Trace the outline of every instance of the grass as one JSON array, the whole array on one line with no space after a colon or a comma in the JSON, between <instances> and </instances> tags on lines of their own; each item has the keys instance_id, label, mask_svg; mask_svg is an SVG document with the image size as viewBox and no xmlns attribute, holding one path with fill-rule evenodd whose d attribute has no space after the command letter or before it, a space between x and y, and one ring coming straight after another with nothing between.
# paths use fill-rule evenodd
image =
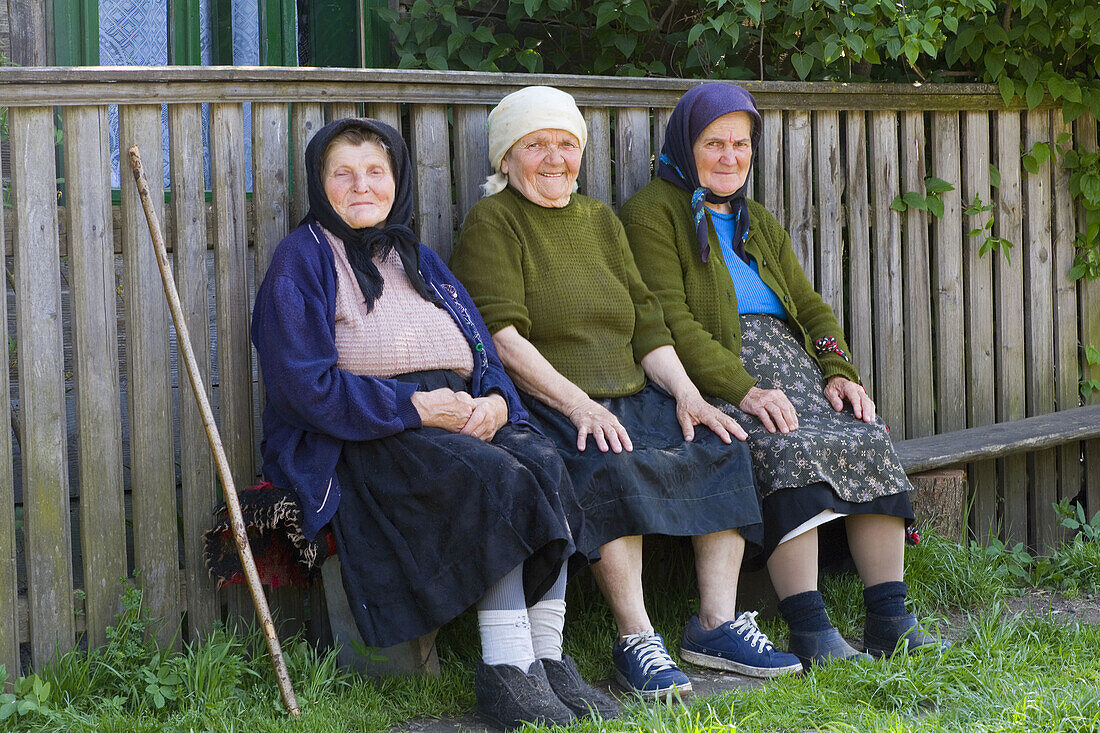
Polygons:
<instances>
[{"instance_id":1,"label":"grass","mask_svg":"<svg viewBox=\"0 0 1100 733\"><path fill-rule=\"evenodd\" d=\"M802 676L777 679L762 687L691 699L686 705L629 704L619 721L579 721L569 731L634 731L709 733L713 731L1098 731L1100 725L1100 627L1058 623L1046 617L1011 615L1003 599L1036 582L1080 594L1100 587L1100 542L1076 539L1048 558L1034 558L1018 548L962 546L931 535L907 553L907 579L915 607L931 621L952 611L968 610L968 621L952 632L957 644L944 656L902 657L866 664L836 665ZM254 630L238 634L220 630L179 653L164 653L146 641L152 623L137 590L130 587L107 646L90 654L70 651L38 675L16 680L14 692L0 696L0 729L16 731L156 731L343 732L384 730L418 716L441 717L467 714L473 709L472 666L479 652L474 616L466 614L440 632L441 677L364 680L340 672L331 653L319 653L299 638L284 640L284 651L303 713L293 722L282 711L260 634ZM586 578L570 585L566 646L587 679L610 677L611 620L607 608ZM695 607L689 565L676 557L665 563L651 563L651 610L656 626L675 650L682 621ZM862 624L861 584L851 573L826 576L822 585L832 618L845 636L859 638ZM785 628L774 619L763 625L775 641L785 644Z\"/></svg>"}]
</instances>

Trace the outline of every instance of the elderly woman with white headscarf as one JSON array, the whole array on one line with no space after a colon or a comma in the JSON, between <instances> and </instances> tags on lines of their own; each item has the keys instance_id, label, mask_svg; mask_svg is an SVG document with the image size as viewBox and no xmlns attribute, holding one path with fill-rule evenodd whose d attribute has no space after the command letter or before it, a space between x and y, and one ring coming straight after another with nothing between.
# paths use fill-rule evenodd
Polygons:
<instances>
[{"instance_id":1,"label":"elderly woman with white headscarf","mask_svg":"<svg viewBox=\"0 0 1100 733\"><path fill-rule=\"evenodd\" d=\"M489 116L488 129L492 174L482 188L487 196L468 212L451 264L486 320L504 366L522 392L534 424L555 441L569 471L585 515L589 554L597 548L602 558L592 566L598 584L611 607L619 632L612 654L617 679L625 688L658 697L691 691L690 680L675 665L647 615L641 580L643 534L693 537L701 608L684 626L686 661L763 677L798 670L798 659L775 649L755 625L755 612L736 613L737 578L746 547L755 553L762 537L759 506L744 429L704 400L678 360L658 302L639 276L621 223L606 204L574 192L588 130L571 95L550 87L529 87L505 97Z\"/></svg>"}]
</instances>

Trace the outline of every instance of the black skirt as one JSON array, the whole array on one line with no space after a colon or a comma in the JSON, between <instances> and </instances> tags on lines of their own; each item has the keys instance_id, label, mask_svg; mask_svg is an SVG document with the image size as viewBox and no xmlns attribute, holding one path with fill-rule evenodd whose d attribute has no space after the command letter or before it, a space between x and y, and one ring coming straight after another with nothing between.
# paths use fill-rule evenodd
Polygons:
<instances>
[{"instance_id":1,"label":"black skirt","mask_svg":"<svg viewBox=\"0 0 1100 733\"><path fill-rule=\"evenodd\" d=\"M628 431L634 448L632 452L600 452L591 436L584 452L577 451L577 429L569 418L534 398L521 393L534 422L555 444L567 467L585 516L586 534L578 540L578 548L589 556L601 545L624 536L651 534L694 536L736 528L746 540L746 558L759 552L763 536L759 501L747 446L736 440L727 445L707 427L697 425L693 442L686 442L676 416L676 402L666 391L652 384L632 396L596 400L614 414Z\"/></svg>"},{"instance_id":2,"label":"black skirt","mask_svg":"<svg viewBox=\"0 0 1100 733\"><path fill-rule=\"evenodd\" d=\"M580 527L583 520L568 477L552 443L527 426L505 424L490 442L436 428L418 428L382 439L346 443L336 471L342 487L341 503L332 522L349 604L365 644L386 647L415 638L451 620L475 603L492 584L523 562L525 591L529 606L541 598L557 578L563 563L571 559L581 565L584 559L576 554L572 527ZM399 376L428 390L445 386L458 391L467 387L454 372L438 371Z\"/></svg>"}]
</instances>

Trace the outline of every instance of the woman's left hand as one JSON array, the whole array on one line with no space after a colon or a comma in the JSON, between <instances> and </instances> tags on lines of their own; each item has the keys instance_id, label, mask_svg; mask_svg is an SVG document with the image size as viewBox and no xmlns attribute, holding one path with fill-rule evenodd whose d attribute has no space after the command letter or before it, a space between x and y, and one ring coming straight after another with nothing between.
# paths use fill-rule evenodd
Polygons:
<instances>
[{"instance_id":1,"label":"woman's left hand","mask_svg":"<svg viewBox=\"0 0 1100 733\"><path fill-rule=\"evenodd\" d=\"M718 435L727 445L732 442L731 436L743 441L747 439L748 433L730 416L706 401L697 390L694 394L677 399L676 406L677 418L682 428L685 440L690 441L694 439L694 425L705 425Z\"/></svg>"},{"instance_id":2,"label":"woman's left hand","mask_svg":"<svg viewBox=\"0 0 1100 733\"><path fill-rule=\"evenodd\" d=\"M845 400L851 403L855 417L869 423L874 422L876 415L876 408L874 403L866 393L862 386L842 376L837 375L828 379L823 392L835 410L839 412L843 410Z\"/></svg>"},{"instance_id":3,"label":"woman's left hand","mask_svg":"<svg viewBox=\"0 0 1100 733\"><path fill-rule=\"evenodd\" d=\"M508 421L508 406L501 394L494 393L487 396L474 399L474 408L467 422L460 432L464 434L473 436L488 442L492 440L498 430Z\"/></svg>"}]
</instances>

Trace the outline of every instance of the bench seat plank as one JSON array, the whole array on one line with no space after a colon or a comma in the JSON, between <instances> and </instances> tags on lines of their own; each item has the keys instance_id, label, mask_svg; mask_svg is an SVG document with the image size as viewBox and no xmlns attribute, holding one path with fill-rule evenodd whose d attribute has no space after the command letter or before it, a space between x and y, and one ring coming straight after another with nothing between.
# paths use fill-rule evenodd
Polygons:
<instances>
[{"instance_id":1,"label":"bench seat plank","mask_svg":"<svg viewBox=\"0 0 1100 733\"><path fill-rule=\"evenodd\" d=\"M1100 437L1100 405L1091 405L1023 419L950 432L923 438L906 440L895 444L903 468L910 474L977 459L985 460L1019 452L1038 450L1077 440Z\"/></svg>"}]
</instances>

